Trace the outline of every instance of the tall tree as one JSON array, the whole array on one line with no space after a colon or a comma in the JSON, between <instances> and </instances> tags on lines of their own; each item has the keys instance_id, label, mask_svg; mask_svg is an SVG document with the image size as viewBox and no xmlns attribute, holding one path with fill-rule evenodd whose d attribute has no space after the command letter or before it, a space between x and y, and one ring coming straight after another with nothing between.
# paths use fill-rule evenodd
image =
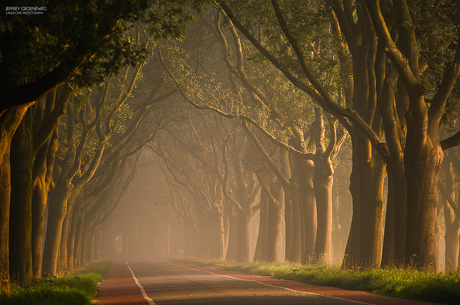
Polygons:
<instances>
[{"instance_id":1,"label":"tall tree","mask_svg":"<svg viewBox=\"0 0 460 305\"><path fill-rule=\"evenodd\" d=\"M410 7L406 1L398 1L394 3L394 14L398 27L399 34L402 38L397 45L390 33L389 27L382 14L379 1L365 1L383 49L397 70L403 82L409 98L409 103L406 115L407 127L407 137L404 155L404 161L407 183L407 210L408 218L407 229L406 262L409 263L415 259L415 265L427 268L435 268L434 238L437 200L437 187L439 171L443 158L443 150L458 144L459 133L441 142L440 137L440 130L441 120L450 95L460 72L460 38L458 26L451 29L456 32L456 51L448 60L443 78L434 91L431 100L426 95L425 82L421 76L423 69L420 63L420 53L416 46L420 40L416 35L416 26L412 19L414 6ZM459 5L452 4L451 9L460 9Z\"/></svg>"}]
</instances>

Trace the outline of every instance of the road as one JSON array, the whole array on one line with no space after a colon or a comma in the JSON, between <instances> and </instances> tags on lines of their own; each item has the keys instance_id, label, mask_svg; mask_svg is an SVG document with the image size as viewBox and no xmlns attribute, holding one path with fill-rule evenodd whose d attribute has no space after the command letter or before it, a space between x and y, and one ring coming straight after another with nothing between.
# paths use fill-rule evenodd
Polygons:
<instances>
[{"instance_id":1,"label":"road","mask_svg":"<svg viewBox=\"0 0 460 305\"><path fill-rule=\"evenodd\" d=\"M347 305L357 304L422 305L426 303L374 296L368 293L360 292L352 292L330 287L321 287L303 284L298 282L272 279L268 277L252 276L246 275L236 272L230 272L167 261L149 260L143 259L115 263L107 280L103 282L95 304L139 305L186 304L253 304L276 305L316 304Z\"/></svg>"}]
</instances>

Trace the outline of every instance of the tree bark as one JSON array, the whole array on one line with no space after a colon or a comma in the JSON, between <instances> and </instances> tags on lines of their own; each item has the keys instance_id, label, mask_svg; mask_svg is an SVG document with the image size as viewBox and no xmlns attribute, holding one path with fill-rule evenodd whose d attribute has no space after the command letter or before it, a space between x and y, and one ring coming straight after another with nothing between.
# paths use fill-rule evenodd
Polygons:
<instances>
[{"instance_id":1,"label":"tree bark","mask_svg":"<svg viewBox=\"0 0 460 305\"><path fill-rule=\"evenodd\" d=\"M314 171L314 166L313 161L297 158L295 161L295 168L293 171L293 177L299 186L298 193L300 212L301 220L300 218L301 230L301 261L304 263L311 263L314 257L314 253L316 240L317 222L317 215L313 181Z\"/></svg>"},{"instance_id":2,"label":"tree bark","mask_svg":"<svg viewBox=\"0 0 460 305\"><path fill-rule=\"evenodd\" d=\"M317 211L317 221L318 225L315 248L315 260L319 260L328 263L330 262L332 231L332 197L333 175L334 171L331 160L331 155L332 149L335 145L336 131L333 124L331 124L331 132L330 141L327 151L325 146L324 139L325 131L322 113L319 108L315 108L315 115L316 119L313 127L312 127L314 135L316 148L314 163L314 176L313 180Z\"/></svg>"},{"instance_id":3,"label":"tree bark","mask_svg":"<svg viewBox=\"0 0 460 305\"><path fill-rule=\"evenodd\" d=\"M62 230L62 226L64 218L67 212L67 202L71 192L72 186L70 182L66 182L60 179L57 183L55 188L50 192L48 205L49 205L48 223L47 228L45 244L43 256L43 272L53 276L57 275L57 267Z\"/></svg>"},{"instance_id":4,"label":"tree bark","mask_svg":"<svg viewBox=\"0 0 460 305\"><path fill-rule=\"evenodd\" d=\"M434 244L436 216L438 176L443 157L443 153L438 140L425 137L420 138L415 130L409 127L405 155L405 162L407 185L408 192L407 196L408 204L407 212L408 218L407 222L406 263L435 270L435 253Z\"/></svg>"},{"instance_id":5,"label":"tree bark","mask_svg":"<svg viewBox=\"0 0 460 305\"><path fill-rule=\"evenodd\" d=\"M10 272L11 280L23 284L30 282L33 276L32 263L32 187L33 151L33 106L27 111L13 138L11 148L11 198L9 238L10 240Z\"/></svg>"},{"instance_id":6,"label":"tree bark","mask_svg":"<svg viewBox=\"0 0 460 305\"><path fill-rule=\"evenodd\" d=\"M458 265L459 249L460 226L460 222L451 206L452 204L456 205L455 201L456 197L455 187L455 178L451 153L453 152L448 152L441 167L444 179L444 185L440 185L441 193L440 202L444 209L445 231L445 270L450 270L457 269ZM438 182L442 184L442 181Z\"/></svg>"},{"instance_id":7,"label":"tree bark","mask_svg":"<svg viewBox=\"0 0 460 305\"><path fill-rule=\"evenodd\" d=\"M320 162L315 162L315 174L314 179L315 195L317 206L317 219L318 227L315 248L315 257L327 263L331 262L330 261L332 230L332 201L333 171L332 164L329 158L326 160L316 160Z\"/></svg>"},{"instance_id":8,"label":"tree bark","mask_svg":"<svg viewBox=\"0 0 460 305\"><path fill-rule=\"evenodd\" d=\"M58 263L58 268L59 274L66 271L70 271L68 261L68 251L69 247L68 246L70 235L71 225L71 221L73 217L75 201L78 200L78 196L79 192L74 191L69 198L67 204L67 212L63 220L62 226L62 230L60 244Z\"/></svg>"},{"instance_id":9,"label":"tree bark","mask_svg":"<svg viewBox=\"0 0 460 305\"><path fill-rule=\"evenodd\" d=\"M280 182L279 181L275 181L272 186L273 198L269 202L268 236L267 245L267 256L266 260L269 262L276 262L278 259L278 252L280 239L281 229L281 224L282 200L284 192Z\"/></svg>"},{"instance_id":10,"label":"tree bark","mask_svg":"<svg viewBox=\"0 0 460 305\"><path fill-rule=\"evenodd\" d=\"M238 218L238 224L237 247L236 260L239 262L249 262L250 253L249 252L249 230L250 218L248 213L239 213Z\"/></svg>"},{"instance_id":11,"label":"tree bark","mask_svg":"<svg viewBox=\"0 0 460 305\"><path fill-rule=\"evenodd\" d=\"M8 288L9 276L10 269L9 264L9 236L10 214L11 184L11 167L10 163L11 145L13 136L31 104L28 104L20 106L14 107L5 111L0 114L0 287L4 287Z\"/></svg>"},{"instance_id":12,"label":"tree bark","mask_svg":"<svg viewBox=\"0 0 460 305\"><path fill-rule=\"evenodd\" d=\"M261 261L268 261L267 252L268 250L267 245L269 237L268 233L269 223L269 219L270 199L268 193L268 189L267 191L264 187L261 191L260 202L260 206L259 228L256 248L253 261L263 262Z\"/></svg>"},{"instance_id":13,"label":"tree bark","mask_svg":"<svg viewBox=\"0 0 460 305\"><path fill-rule=\"evenodd\" d=\"M34 278L39 278L41 274L42 253L47 200L52 178L52 174L54 163L56 153L59 145L57 131L57 129L53 134L52 138L38 151L34 164L34 184L32 202L32 253L33 275Z\"/></svg>"}]
</instances>

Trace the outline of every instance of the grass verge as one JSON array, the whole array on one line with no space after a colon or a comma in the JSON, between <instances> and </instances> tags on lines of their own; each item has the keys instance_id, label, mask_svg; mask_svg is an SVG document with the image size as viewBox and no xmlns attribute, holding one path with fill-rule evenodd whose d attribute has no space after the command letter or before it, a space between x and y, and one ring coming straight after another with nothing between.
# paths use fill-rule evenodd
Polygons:
<instances>
[{"instance_id":1,"label":"grass verge","mask_svg":"<svg viewBox=\"0 0 460 305\"><path fill-rule=\"evenodd\" d=\"M275 278L294 280L314 285L339 287L344 289L366 291L375 294L413 300L446 304L460 304L460 270L443 273L425 272L409 268L392 268L365 270L357 270L347 271L341 270L340 265L315 264L306 266L292 263L239 263L216 260L186 259L177 260L194 264L213 267L224 270L235 270L243 273L256 275L271 276Z\"/></svg>"},{"instance_id":2,"label":"grass verge","mask_svg":"<svg viewBox=\"0 0 460 305\"><path fill-rule=\"evenodd\" d=\"M44 305L82 305L91 304L97 293L97 283L101 282L106 276L111 265L110 263L98 263L90 265L86 268L71 274L56 278L48 278L36 279L30 284L26 286L13 288L11 292L0 294L0 304L5 305L21 305L25 304Z\"/></svg>"}]
</instances>

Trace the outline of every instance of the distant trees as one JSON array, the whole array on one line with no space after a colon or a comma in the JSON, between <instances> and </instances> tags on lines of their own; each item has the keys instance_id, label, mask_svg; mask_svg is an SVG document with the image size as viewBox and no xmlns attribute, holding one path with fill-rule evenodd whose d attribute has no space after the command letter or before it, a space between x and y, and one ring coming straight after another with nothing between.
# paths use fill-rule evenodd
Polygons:
<instances>
[{"instance_id":1,"label":"distant trees","mask_svg":"<svg viewBox=\"0 0 460 305\"><path fill-rule=\"evenodd\" d=\"M223 21L219 12L214 12L214 24L203 20L198 28L202 36L196 41L202 41L205 34L209 40L216 39L221 43L224 62L229 75L229 83L221 75L211 75L210 71L223 71L218 61L220 54L203 43L193 47L193 33L189 36L184 45L185 49L203 48L202 53L207 55L207 59L200 59L200 54L194 55L193 60L180 59L176 52L177 47L163 48L161 52L162 60L172 80L177 84L184 98L198 108L211 109L226 117L233 118L242 118L254 125L278 145L295 153L286 165L289 169L288 177L284 176L279 169L275 170L279 181L283 181L284 191L292 204L286 204L286 222L292 230L287 234L288 244L288 260L299 261L311 260L315 256L329 257L330 234L322 234L317 248L319 252L315 254L316 230L316 204L326 208L321 211L320 232L331 232L331 198L332 190L330 182L332 173L331 168L318 166L316 172L313 168L313 160L324 158L326 163L331 162L330 157L336 155L346 135L341 129L337 135L334 123L330 124L333 128L329 130L329 134L335 134L333 138L338 140L329 141L329 146L326 151L324 144L324 127L322 115L318 112L317 121L310 129L306 128L309 117L307 99L305 95L284 80L278 72L265 63L248 61L243 59L247 52L248 44L242 44L235 28L230 25L228 31L223 31ZM327 191L316 195L319 203L315 203L314 182L319 190L324 182ZM196 75L191 68L195 59L202 65L196 67ZM307 147L317 147L317 154L307 153ZM214 85L216 76L223 82L219 85ZM215 31L217 35L207 34L209 30ZM206 62L218 62L211 66ZM304 144L309 138L310 144ZM316 182L312 180L316 175ZM266 78L261 78L262 73Z\"/></svg>"}]
</instances>

